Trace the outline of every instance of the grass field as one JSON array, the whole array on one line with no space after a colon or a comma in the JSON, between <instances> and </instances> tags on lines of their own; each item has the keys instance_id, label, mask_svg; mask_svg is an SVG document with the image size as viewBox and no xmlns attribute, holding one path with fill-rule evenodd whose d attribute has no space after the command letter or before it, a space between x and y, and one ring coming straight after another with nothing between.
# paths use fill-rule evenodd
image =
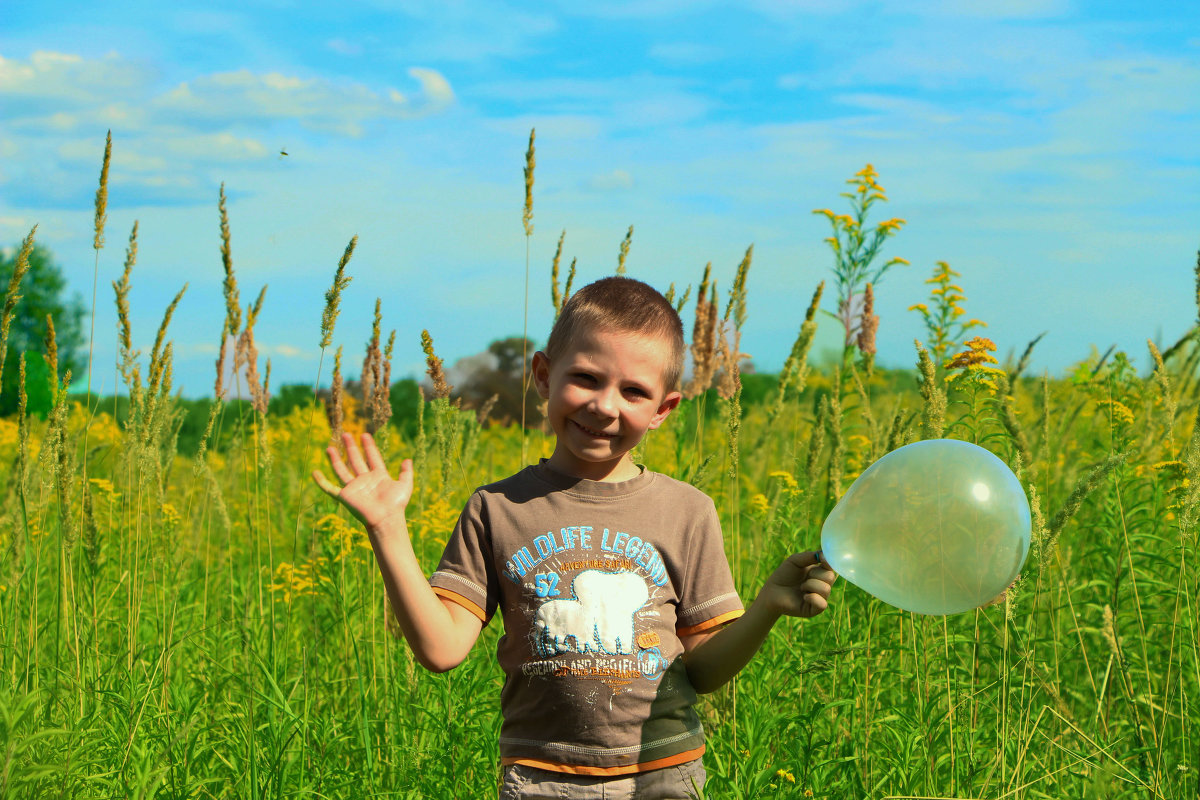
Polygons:
<instances>
[{"instance_id":1,"label":"grass field","mask_svg":"<svg viewBox=\"0 0 1200 800\"><path fill-rule=\"evenodd\" d=\"M839 580L828 613L809 621L783 620L737 682L704 699L710 798L1196 798L1200 789L1200 574L1196 536L1200 497L1200 340L1190 336L1162 354L1154 374L1139 376L1122 353L1084 359L1069 377L1027 377L1020 365L991 365L986 344L945 313L951 276L934 274L935 293L923 307L931 334L909 372L877 370L862 339L839 366L809 367L803 332L789 364L764 397L743 403L733 370L741 321L736 278L729 304L702 287L695 352L713 368L672 418L643 445L640 459L652 468L693 482L715 498L738 585L747 601L786 553L818 547L822 519L858 473L883 454L909 441L946 435L982 444L1014 467L1034 506L1033 548L1021 579L1002 604L945 618L899 612ZM87 407L59 383L55 407L45 421L22 414L0 423L0 797L487 797L497 778L500 673L494 662L495 622L462 666L442 676L424 672L390 631L381 582L363 531L311 484L332 431L325 409L309 404L275 416L259 390L251 310L228 330L240 337L238 377L256 398L253 406L214 402L204 445L178 453L179 404L170 393L170 350L165 337L144 362L129 355L122 367L131 402L119 421L104 407ZM486 424L439 393L422 402L419 434L402 439L368 380L365 397L341 401L344 429L376 428L390 461L415 456L419 487L408 513L418 555L431 571L462 504L475 486L512 473L553 445L542 431ZM837 237L865 218L829 214ZM392 349L377 346L378 376L386 376Z\"/></svg>"}]
</instances>

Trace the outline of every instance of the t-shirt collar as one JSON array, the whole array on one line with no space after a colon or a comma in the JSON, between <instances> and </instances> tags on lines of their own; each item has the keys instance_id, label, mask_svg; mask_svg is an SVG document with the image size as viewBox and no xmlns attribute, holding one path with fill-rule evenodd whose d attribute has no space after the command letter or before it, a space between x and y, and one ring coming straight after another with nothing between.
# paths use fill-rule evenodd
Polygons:
<instances>
[{"instance_id":1,"label":"t-shirt collar","mask_svg":"<svg viewBox=\"0 0 1200 800\"><path fill-rule=\"evenodd\" d=\"M639 475L624 481L616 482L596 481L572 476L554 469L546 458L541 458L539 463L528 468L535 477L557 489L579 495L598 498L625 496L641 490L651 482L654 474L638 463Z\"/></svg>"}]
</instances>

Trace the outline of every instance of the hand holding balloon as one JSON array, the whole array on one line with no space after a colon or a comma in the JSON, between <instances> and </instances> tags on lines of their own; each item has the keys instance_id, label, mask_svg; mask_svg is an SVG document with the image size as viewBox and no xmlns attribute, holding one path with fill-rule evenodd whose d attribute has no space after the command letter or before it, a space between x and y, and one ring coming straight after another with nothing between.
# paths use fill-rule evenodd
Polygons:
<instances>
[{"instance_id":1,"label":"hand holding balloon","mask_svg":"<svg viewBox=\"0 0 1200 800\"><path fill-rule=\"evenodd\" d=\"M836 576L829 564L822 559L820 553L803 552L794 554L785 559L764 584L760 594L774 612L782 615L802 617L813 617L825 610Z\"/></svg>"},{"instance_id":2,"label":"hand holding balloon","mask_svg":"<svg viewBox=\"0 0 1200 800\"><path fill-rule=\"evenodd\" d=\"M913 443L887 454L862 473L827 518L821 534L824 559L847 580L891 605L918 613L940 615L957 613L981 606L998 597L1016 579L1028 552L1030 540L1030 510L1021 484L1002 461L982 447L956 440L940 439Z\"/></svg>"}]
</instances>

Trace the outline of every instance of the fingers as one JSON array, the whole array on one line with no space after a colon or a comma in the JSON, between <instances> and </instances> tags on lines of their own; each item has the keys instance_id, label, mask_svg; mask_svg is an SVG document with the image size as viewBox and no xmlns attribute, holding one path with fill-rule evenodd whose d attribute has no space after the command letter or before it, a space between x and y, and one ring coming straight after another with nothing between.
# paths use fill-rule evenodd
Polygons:
<instances>
[{"instance_id":1,"label":"fingers","mask_svg":"<svg viewBox=\"0 0 1200 800\"><path fill-rule=\"evenodd\" d=\"M832 582L810 576L800 587L800 592L808 599L814 596L818 596L823 599L829 598L832 590Z\"/></svg>"},{"instance_id":2,"label":"fingers","mask_svg":"<svg viewBox=\"0 0 1200 800\"><path fill-rule=\"evenodd\" d=\"M828 608L828 601L826 597L815 593L811 593L804 596L804 600L809 605L813 612L813 616L822 612Z\"/></svg>"},{"instance_id":3,"label":"fingers","mask_svg":"<svg viewBox=\"0 0 1200 800\"><path fill-rule=\"evenodd\" d=\"M406 458L401 462L398 480L411 482L413 478L413 462L411 458Z\"/></svg>"},{"instance_id":4,"label":"fingers","mask_svg":"<svg viewBox=\"0 0 1200 800\"><path fill-rule=\"evenodd\" d=\"M363 451L365 455L367 465L372 471L377 469L387 471L387 468L382 456L372 436L366 432L362 434Z\"/></svg>"},{"instance_id":5,"label":"fingers","mask_svg":"<svg viewBox=\"0 0 1200 800\"><path fill-rule=\"evenodd\" d=\"M347 484L353 480L355 475L346 465L336 447L332 446L325 449L332 469L343 485Z\"/></svg>"},{"instance_id":6,"label":"fingers","mask_svg":"<svg viewBox=\"0 0 1200 800\"><path fill-rule=\"evenodd\" d=\"M830 569L826 569L823 567L814 567L809 570L807 577L810 580L816 580L824 583L831 586L837 579L837 574Z\"/></svg>"},{"instance_id":7,"label":"fingers","mask_svg":"<svg viewBox=\"0 0 1200 800\"><path fill-rule=\"evenodd\" d=\"M807 569L820 563L820 557L818 552L807 551L793 554L788 558L788 562L794 566L803 569Z\"/></svg>"},{"instance_id":8,"label":"fingers","mask_svg":"<svg viewBox=\"0 0 1200 800\"><path fill-rule=\"evenodd\" d=\"M807 577L817 577L830 583L836 579L836 574L825 559L820 551L808 551L793 554L786 560L789 564L806 572Z\"/></svg>"},{"instance_id":9,"label":"fingers","mask_svg":"<svg viewBox=\"0 0 1200 800\"><path fill-rule=\"evenodd\" d=\"M335 485L319 470L314 469L312 473L312 477L322 491L332 497L337 498L340 493L340 488Z\"/></svg>"},{"instance_id":10,"label":"fingers","mask_svg":"<svg viewBox=\"0 0 1200 800\"><path fill-rule=\"evenodd\" d=\"M347 458L356 475L360 475L369 471L363 456L362 450L359 448L352 435L348 433L343 433L343 443L347 454ZM364 440L367 438L364 433Z\"/></svg>"}]
</instances>

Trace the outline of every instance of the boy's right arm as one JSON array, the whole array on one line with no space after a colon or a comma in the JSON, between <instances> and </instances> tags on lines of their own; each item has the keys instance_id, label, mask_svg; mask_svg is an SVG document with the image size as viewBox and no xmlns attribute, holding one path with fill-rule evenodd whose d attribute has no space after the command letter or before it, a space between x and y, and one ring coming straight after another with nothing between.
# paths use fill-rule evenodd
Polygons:
<instances>
[{"instance_id":1,"label":"boy's right arm","mask_svg":"<svg viewBox=\"0 0 1200 800\"><path fill-rule=\"evenodd\" d=\"M397 479L391 477L372 438L364 432L361 451L350 434L343 435L348 464L341 457L335 447L327 449L331 467L343 486L339 487L318 470L313 471L313 479L323 491L343 504L365 526L381 572L389 600L409 646L420 663L433 672L445 672L462 662L479 635L483 624L476 616L458 604L442 599L434 593L415 556L408 531L404 512L413 490L412 460L404 459Z\"/></svg>"}]
</instances>

